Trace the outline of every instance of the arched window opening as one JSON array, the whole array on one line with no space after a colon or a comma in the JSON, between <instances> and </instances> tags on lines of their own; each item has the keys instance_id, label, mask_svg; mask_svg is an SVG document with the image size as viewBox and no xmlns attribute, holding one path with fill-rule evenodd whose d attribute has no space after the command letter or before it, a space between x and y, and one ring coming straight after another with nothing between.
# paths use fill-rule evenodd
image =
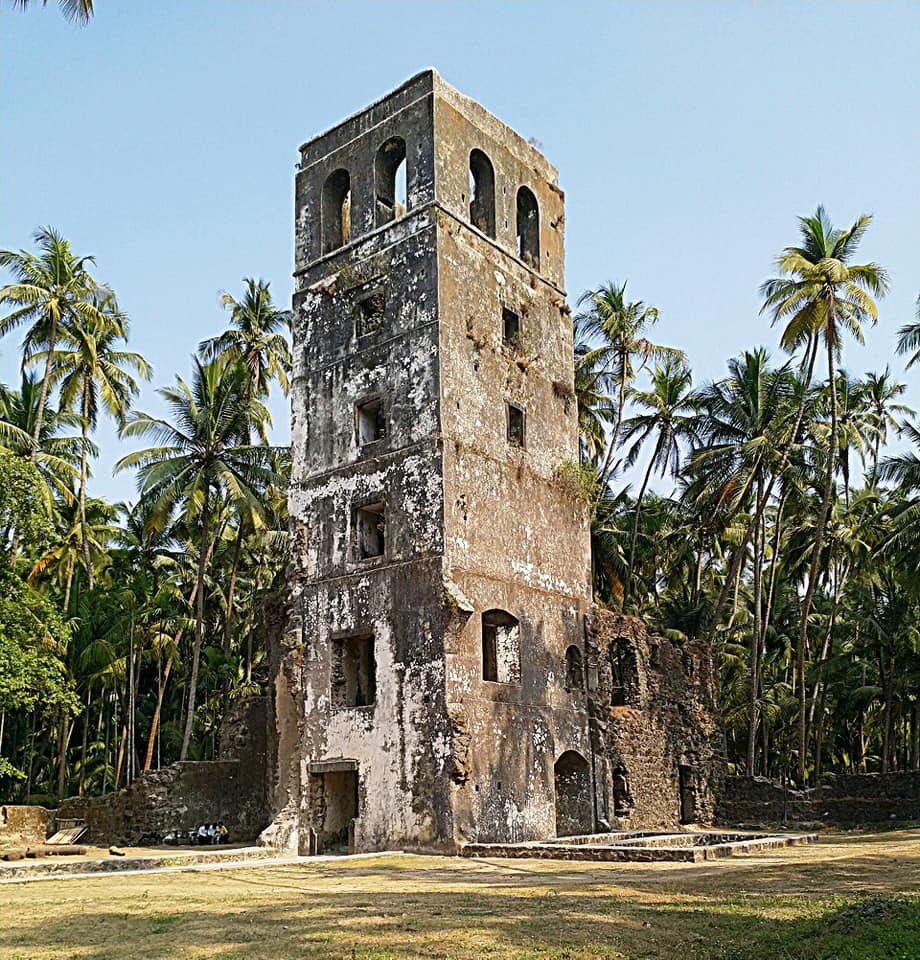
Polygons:
<instances>
[{"instance_id":1,"label":"arched window opening","mask_svg":"<svg viewBox=\"0 0 920 960\"><path fill-rule=\"evenodd\" d=\"M469 168L469 218L471 223L489 237L494 238L496 234L495 215L495 192L494 169L487 155L480 150L475 149L470 153Z\"/></svg>"},{"instance_id":2,"label":"arched window opening","mask_svg":"<svg viewBox=\"0 0 920 960\"><path fill-rule=\"evenodd\" d=\"M406 172L406 144L402 138L394 137L382 145L378 151L375 160L376 225L380 226L400 217L406 212L408 206L407 199Z\"/></svg>"},{"instance_id":3,"label":"arched window opening","mask_svg":"<svg viewBox=\"0 0 920 960\"><path fill-rule=\"evenodd\" d=\"M572 645L567 648L565 655L565 688L572 690L584 690L584 681L583 658L580 650L576 645Z\"/></svg>"},{"instance_id":4,"label":"arched window opening","mask_svg":"<svg viewBox=\"0 0 920 960\"><path fill-rule=\"evenodd\" d=\"M593 807L590 775L588 762L580 753L571 750L563 753L554 765L555 808L556 816L556 835L560 837L593 833Z\"/></svg>"},{"instance_id":5,"label":"arched window opening","mask_svg":"<svg viewBox=\"0 0 920 960\"><path fill-rule=\"evenodd\" d=\"M330 174L323 187L322 196L322 252L326 254L348 243L351 238L351 198L350 177L348 171L340 169Z\"/></svg>"},{"instance_id":6,"label":"arched window opening","mask_svg":"<svg viewBox=\"0 0 920 960\"><path fill-rule=\"evenodd\" d=\"M494 609L483 612L481 625L482 641L482 680L501 683L518 683L520 679L520 636L519 621L506 611Z\"/></svg>"},{"instance_id":7,"label":"arched window opening","mask_svg":"<svg viewBox=\"0 0 920 960\"><path fill-rule=\"evenodd\" d=\"M518 255L520 259L534 269L539 270L540 266L539 211L537 201L533 193L526 186L521 186L517 193L516 216L516 230Z\"/></svg>"}]
</instances>

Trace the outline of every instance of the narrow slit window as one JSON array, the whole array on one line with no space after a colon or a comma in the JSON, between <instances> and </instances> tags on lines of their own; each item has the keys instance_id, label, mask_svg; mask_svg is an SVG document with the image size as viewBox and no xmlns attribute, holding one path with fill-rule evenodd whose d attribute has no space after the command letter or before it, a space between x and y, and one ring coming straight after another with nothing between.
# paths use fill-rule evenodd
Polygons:
<instances>
[{"instance_id":1,"label":"narrow slit window","mask_svg":"<svg viewBox=\"0 0 920 960\"><path fill-rule=\"evenodd\" d=\"M507 404L507 440L510 445L523 448L525 445L525 411L521 408L513 404Z\"/></svg>"},{"instance_id":2,"label":"narrow slit window","mask_svg":"<svg viewBox=\"0 0 920 960\"><path fill-rule=\"evenodd\" d=\"M356 331L359 338L376 332L383 325L385 314L385 296L383 290L375 290L358 301L356 308Z\"/></svg>"},{"instance_id":3,"label":"narrow slit window","mask_svg":"<svg viewBox=\"0 0 920 960\"><path fill-rule=\"evenodd\" d=\"M506 344L514 345L519 342L521 331L520 317L518 313L508 307L504 307L502 311L502 318L503 340Z\"/></svg>"},{"instance_id":4,"label":"narrow slit window","mask_svg":"<svg viewBox=\"0 0 920 960\"><path fill-rule=\"evenodd\" d=\"M495 192L494 171L491 161L481 150L475 149L470 153L469 168L469 219L474 226L491 238L495 238Z\"/></svg>"},{"instance_id":5,"label":"narrow slit window","mask_svg":"<svg viewBox=\"0 0 920 960\"><path fill-rule=\"evenodd\" d=\"M525 263L537 271L540 267L539 210L536 198L527 187L523 186L518 189L516 207L516 232L518 256Z\"/></svg>"},{"instance_id":6,"label":"narrow slit window","mask_svg":"<svg viewBox=\"0 0 920 960\"><path fill-rule=\"evenodd\" d=\"M519 622L515 617L503 610L496 609L483 612L481 619L482 651L482 677L484 681L503 683L520 683L520 631Z\"/></svg>"},{"instance_id":7,"label":"narrow slit window","mask_svg":"<svg viewBox=\"0 0 920 960\"><path fill-rule=\"evenodd\" d=\"M350 242L351 236L351 197L350 176L347 170L341 169L333 172L327 179L323 187L321 200L322 252L326 254Z\"/></svg>"},{"instance_id":8,"label":"narrow slit window","mask_svg":"<svg viewBox=\"0 0 920 960\"><path fill-rule=\"evenodd\" d=\"M383 400L379 397L357 405L356 410L356 436L359 446L363 446L384 438L386 434L386 421Z\"/></svg>"},{"instance_id":9,"label":"narrow slit window","mask_svg":"<svg viewBox=\"0 0 920 960\"><path fill-rule=\"evenodd\" d=\"M349 637L333 640L331 682L332 704L334 708L351 708L372 706L376 699L376 665L374 651L374 636Z\"/></svg>"},{"instance_id":10,"label":"narrow slit window","mask_svg":"<svg viewBox=\"0 0 920 960\"><path fill-rule=\"evenodd\" d=\"M393 137L381 146L376 155L374 168L375 176L376 209L375 222L379 227L402 216L407 209L406 164L406 143L401 137Z\"/></svg>"},{"instance_id":11,"label":"narrow slit window","mask_svg":"<svg viewBox=\"0 0 920 960\"><path fill-rule=\"evenodd\" d=\"M357 509L355 515L356 555L360 561L384 556L386 543L386 515L384 502L379 502Z\"/></svg>"}]
</instances>

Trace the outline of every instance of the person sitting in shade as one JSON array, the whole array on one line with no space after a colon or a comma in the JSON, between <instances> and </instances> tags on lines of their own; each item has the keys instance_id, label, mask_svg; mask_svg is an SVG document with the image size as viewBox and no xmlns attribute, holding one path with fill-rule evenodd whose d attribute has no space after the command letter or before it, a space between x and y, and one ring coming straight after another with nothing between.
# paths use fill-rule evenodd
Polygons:
<instances>
[{"instance_id":1,"label":"person sitting in shade","mask_svg":"<svg viewBox=\"0 0 920 960\"><path fill-rule=\"evenodd\" d=\"M230 837L228 829L224 823L220 822L217 827L218 833L218 837L217 842L220 844L224 844L229 843Z\"/></svg>"},{"instance_id":2,"label":"person sitting in shade","mask_svg":"<svg viewBox=\"0 0 920 960\"><path fill-rule=\"evenodd\" d=\"M205 845L208 841L208 828L206 824L201 824L198 829L197 834L197 843L200 845Z\"/></svg>"}]
</instances>

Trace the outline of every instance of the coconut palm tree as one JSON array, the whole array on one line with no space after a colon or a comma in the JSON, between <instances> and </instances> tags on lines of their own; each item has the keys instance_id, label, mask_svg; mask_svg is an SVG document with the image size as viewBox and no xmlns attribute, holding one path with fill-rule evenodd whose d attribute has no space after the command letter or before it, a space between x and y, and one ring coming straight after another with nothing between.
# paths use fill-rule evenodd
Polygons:
<instances>
[{"instance_id":1,"label":"coconut palm tree","mask_svg":"<svg viewBox=\"0 0 920 960\"><path fill-rule=\"evenodd\" d=\"M199 351L205 359L210 360L221 357L228 362L241 361L245 366L247 391L251 397L260 398L267 394L271 380L277 379L286 397L290 387L291 356L289 341L285 333L290 330L291 313L277 308L272 301L268 282L244 277L245 292L239 301L226 291L222 294L222 304L231 312L231 327L223 333L200 344Z\"/></svg>"},{"instance_id":2,"label":"coconut palm tree","mask_svg":"<svg viewBox=\"0 0 920 960\"><path fill-rule=\"evenodd\" d=\"M651 361L685 361L685 354L678 349L655 344L645 336L647 330L659 320L658 309L639 301L627 302L625 297L626 281L621 286L611 282L595 290L588 290L579 298L578 306L587 308L575 317L584 337L596 336L608 350L607 360L613 384L618 390L617 411L606 457L600 473L600 490L605 487L610 474L613 457L618 446L620 430L624 417L627 392L639 371Z\"/></svg>"},{"instance_id":3,"label":"coconut palm tree","mask_svg":"<svg viewBox=\"0 0 920 960\"><path fill-rule=\"evenodd\" d=\"M84 320L78 317L62 331L61 344L52 357L52 382L59 386L61 407L66 409L79 408L82 438L78 495L85 567L90 591L95 587L86 525L86 492L89 452L89 433L97 426L100 409L112 416L120 427L124 425L131 401L139 392L139 386L131 372L146 380L151 377L151 367L140 354L119 349L119 345L128 339L128 320L120 310L113 294L109 291L93 293L93 303L97 315ZM39 364L44 358L40 352L31 359Z\"/></svg>"},{"instance_id":4,"label":"coconut palm tree","mask_svg":"<svg viewBox=\"0 0 920 960\"><path fill-rule=\"evenodd\" d=\"M920 295L918 295L916 305L915 322L903 325L898 332L897 354L902 355L909 355L906 365L908 369L915 364L920 364Z\"/></svg>"},{"instance_id":5,"label":"coconut palm tree","mask_svg":"<svg viewBox=\"0 0 920 960\"><path fill-rule=\"evenodd\" d=\"M58 4L65 18L71 22L83 25L87 24L94 14L94 0L58 0ZM33 0L12 0L14 7L25 9L33 5ZM48 0L41 0L42 7L47 6Z\"/></svg>"},{"instance_id":6,"label":"coconut palm tree","mask_svg":"<svg viewBox=\"0 0 920 960\"><path fill-rule=\"evenodd\" d=\"M72 253L69 242L53 228L43 227L36 232L34 240L39 250L38 255L25 251L0 250L0 267L9 270L18 281L0 288L0 304L12 304L15 309L0 320L0 337L29 322L23 344L23 367L27 365L36 353L44 351L45 364L33 431L31 457L36 458L52 372L53 360L60 329L76 321L105 323L94 297L99 288L86 267L96 262L92 256L78 258Z\"/></svg>"},{"instance_id":7,"label":"coconut palm tree","mask_svg":"<svg viewBox=\"0 0 920 960\"><path fill-rule=\"evenodd\" d=\"M883 373L868 372L863 387L864 400L874 412L877 422L877 428L872 439L872 469L870 473L870 480L873 485L877 482L880 448L888 442L889 430L900 431L899 417L909 418L914 416L915 411L907 405L897 400L906 393L907 388L905 384L899 383L892 378L887 365Z\"/></svg>"},{"instance_id":8,"label":"coconut palm tree","mask_svg":"<svg viewBox=\"0 0 920 960\"><path fill-rule=\"evenodd\" d=\"M65 504L72 495L72 482L78 476L77 466L81 453L81 440L73 431L80 429L80 417L67 410L59 410L46 401L34 460L46 485L45 498L49 508L56 494ZM41 386L30 374L23 371L19 391L5 389L0 398L0 445L23 457L32 455ZM97 455L95 446L90 441L89 450L91 456Z\"/></svg>"},{"instance_id":9,"label":"coconut palm tree","mask_svg":"<svg viewBox=\"0 0 920 960\"><path fill-rule=\"evenodd\" d=\"M798 780L804 782L806 741L804 667L808 620L817 584L824 531L832 498L838 423L837 413L836 362L842 350L843 335L846 331L859 342L864 342L862 324L877 322L878 312L874 297L885 296L889 286L887 272L876 263L856 264L852 262L860 241L871 223L871 216L862 215L847 229L837 229L831 223L823 207L819 206L813 216L799 218L801 245L786 247L775 263L781 275L765 282L760 289L764 299L762 310L771 312L774 323L785 322L780 342L790 354L818 339L823 342L827 361L827 379L830 395L830 427L828 432L824 488L813 550L801 609L796 659L797 664L799 707L799 737Z\"/></svg>"},{"instance_id":10,"label":"coconut palm tree","mask_svg":"<svg viewBox=\"0 0 920 960\"><path fill-rule=\"evenodd\" d=\"M651 389L644 391L631 391L630 397L633 403L643 411L623 422L623 443L633 442L625 461L626 467L633 466L647 440L652 440L652 450L635 505L625 596L629 598L632 586L636 547L642 503L651 475L656 468L662 477L669 471L676 476L680 463L682 442L695 440L698 436L696 425L697 402L692 393L692 374L683 362L671 357L661 365L656 365L652 376Z\"/></svg>"},{"instance_id":11,"label":"coconut palm tree","mask_svg":"<svg viewBox=\"0 0 920 960\"><path fill-rule=\"evenodd\" d=\"M191 385L177 376L177 386L158 390L169 411L169 420L138 411L130 416L121 434L126 437L151 437L157 445L128 455L116 463L116 471L137 467L139 496L151 499L151 523L163 526L178 507L189 525L197 530L197 574L195 588L195 635L188 694L188 703L180 759L186 760L194 721L196 691L205 620L205 576L219 533L217 506L227 502L238 513L248 510L262 511L257 488L275 479L267 464L267 448L250 444L250 425L270 422L269 413L257 398L247 397L246 372L241 363L228 363L221 358L205 364L196 356Z\"/></svg>"}]
</instances>

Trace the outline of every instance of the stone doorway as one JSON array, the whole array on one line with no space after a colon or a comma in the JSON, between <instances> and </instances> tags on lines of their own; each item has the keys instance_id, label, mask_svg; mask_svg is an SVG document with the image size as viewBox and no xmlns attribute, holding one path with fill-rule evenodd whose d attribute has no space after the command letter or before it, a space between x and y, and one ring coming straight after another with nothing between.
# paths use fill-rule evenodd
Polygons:
<instances>
[{"instance_id":1,"label":"stone doorway","mask_svg":"<svg viewBox=\"0 0 920 960\"><path fill-rule=\"evenodd\" d=\"M309 769L309 780L311 833L310 854L344 854L355 852L354 828L359 812L359 799L357 762L350 760L333 760L311 763Z\"/></svg>"},{"instance_id":2,"label":"stone doorway","mask_svg":"<svg viewBox=\"0 0 920 960\"><path fill-rule=\"evenodd\" d=\"M566 751L557 759L554 770L556 825L556 835L560 837L593 833L593 814L591 780L588 761L576 751Z\"/></svg>"},{"instance_id":3,"label":"stone doorway","mask_svg":"<svg viewBox=\"0 0 920 960\"><path fill-rule=\"evenodd\" d=\"M679 818L681 824L688 824L696 822L696 797L695 780L692 766L688 764L680 764L678 768L679 782Z\"/></svg>"}]
</instances>

